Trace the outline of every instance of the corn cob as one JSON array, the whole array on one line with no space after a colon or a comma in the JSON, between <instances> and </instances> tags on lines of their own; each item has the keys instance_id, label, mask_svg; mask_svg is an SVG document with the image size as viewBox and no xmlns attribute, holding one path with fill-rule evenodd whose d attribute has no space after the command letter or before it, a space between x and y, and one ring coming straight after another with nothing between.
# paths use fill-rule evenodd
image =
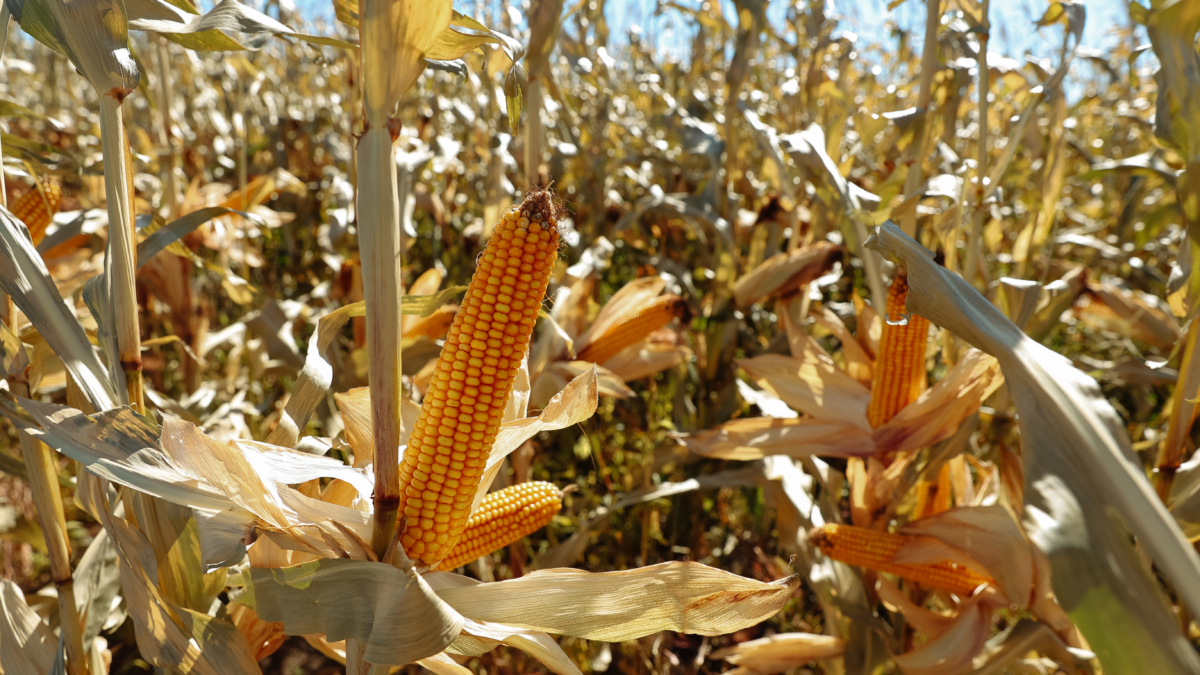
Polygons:
<instances>
[{"instance_id":1,"label":"corn cob","mask_svg":"<svg viewBox=\"0 0 1200 675\"><path fill-rule=\"evenodd\" d=\"M62 195L61 186L57 179L48 178L42 182L43 190L31 189L14 202L11 213L23 222L29 230L32 239L36 245L43 239L46 230L58 208Z\"/></svg>"},{"instance_id":2,"label":"corn cob","mask_svg":"<svg viewBox=\"0 0 1200 675\"><path fill-rule=\"evenodd\" d=\"M405 331L403 336L407 338L426 337L432 340L442 337L450 326L458 310L457 306L449 305L438 308L430 315L414 323Z\"/></svg>"},{"instance_id":3,"label":"corn cob","mask_svg":"<svg viewBox=\"0 0 1200 675\"><path fill-rule=\"evenodd\" d=\"M642 340L651 333L664 327L674 318L684 316L687 310L686 302L678 295L668 294L657 297L646 303L623 318L583 348L578 355L578 359L598 364L602 364L623 350Z\"/></svg>"},{"instance_id":4,"label":"corn cob","mask_svg":"<svg viewBox=\"0 0 1200 675\"><path fill-rule=\"evenodd\" d=\"M890 420L905 407L914 402L927 387L927 377L925 369L925 351L929 330L929 321L914 314L906 314L905 306L908 288L906 273L900 272L888 292L883 330L875 366L868 412L868 420L872 428L877 428Z\"/></svg>"},{"instance_id":5,"label":"corn cob","mask_svg":"<svg viewBox=\"0 0 1200 675\"><path fill-rule=\"evenodd\" d=\"M460 537L518 369L524 357L558 251L557 206L549 192L536 191L502 217L478 262L464 299L447 336L400 468L400 511L409 521L401 540L410 558L433 566L449 553Z\"/></svg>"},{"instance_id":6,"label":"corn cob","mask_svg":"<svg viewBox=\"0 0 1200 675\"><path fill-rule=\"evenodd\" d=\"M892 533L861 527L837 524L827 524L809 534L809 541L815 545L828 557L845 563L895 575L930 587L947 590L964 597L971 595L979 585L994 582L991 578L982 575L971 569L948 560L930 564L908 564L891 562L904 545L918 537Z\"/></svg>"},{"instance_id":7,"label":"corn cob","mask_svg":"<svg viewBox=\"0 0 1200 675\"><path fill-rule=\"evenodd\" d=\"M438 567L442 570L453 570L475 559L515 542L545 526L561 508L561 493L553 484L545 482L525 482L488 494L467 522L459 541Z\"/></svg>"}]
</instances>

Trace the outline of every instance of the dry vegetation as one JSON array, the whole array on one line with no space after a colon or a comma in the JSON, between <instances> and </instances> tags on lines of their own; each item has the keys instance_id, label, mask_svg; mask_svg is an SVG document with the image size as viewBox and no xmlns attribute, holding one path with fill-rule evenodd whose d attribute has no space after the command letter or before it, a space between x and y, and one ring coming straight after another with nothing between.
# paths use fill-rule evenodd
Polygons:
<instances>
[{"instance_id":1,"label":"dry vegetation","mask_svg":"<svg viewBox=\"0 0 1200 675\"><path fill-rule=\"evenodd\" d=\"M199 23L188 0L9 0L4 11L3 180L0 220L0 415L0 673L353 673L422 672L821 673L826 674L1199 673L1200 472L1191 426L1200 412L1196 312L1200 305L1200 4L1183 0L1136 1L1111 53L1080 48L1084 4L1057 0L1026 25L1062 44L1049 61L988 52L988 0L929 0L924 40L896 30L878 45L845 32L821 1L795 3L773 24L763 0L735 0L736 22L711 3L658 3L693 35L682 52L639 35L610 36L604 0L490 8L471 20L442 0L334 0L338 23L324 26L270 2L267 15L226 0ZM422 487L440 451L456 493L451 524L500 548L457 569L438 568L476 555L417 544L446 488ZM461 395L480 398L476 428L440 420ZM491 517L512 535L487 534Z\"/></svg>"}]
</instances>

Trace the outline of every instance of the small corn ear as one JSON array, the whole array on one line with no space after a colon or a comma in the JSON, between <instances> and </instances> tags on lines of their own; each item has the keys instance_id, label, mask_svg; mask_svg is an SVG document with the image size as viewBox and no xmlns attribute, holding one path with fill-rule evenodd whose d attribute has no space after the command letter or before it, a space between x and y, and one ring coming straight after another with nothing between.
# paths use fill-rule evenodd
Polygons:
<instances>
[{"instance_id":1,"label":"small corn ear","mask_svg":"<svg viewBox=\"0 0 1200 675\"><path fill-rule=\"evenodd\" d=\"M522 483L488 494L467 522L459 541L438 567L442 570L453 570L469 562L517 541L547 525L562 507L562 493L551 483L534 481Z\"/></svg>"},{"instance_id":2,"label":"small corn ear","mask_svg":"<svg viewBox=\"0 0 1200 675\"><path fill-rule=\"evenodd\" d=\"M928 320L914 314L907 314L905 307L908 287L906 273L900 272L892 284L887 295L885 319L875 366L867 418L872 428L877 428L890 420L901 410L916 400L928 386L925 365L925 354L930 325Z\"/></svg>"},{"instance_id":3,"label":"small corn ear","mask_svg":"<svg viewBox=\"0 0 1200 675\"><path fill-rule=\"evenodd\" d=\"M11 213L23 222L29 230L32 239L36 246L43 238L47 228L58 208L62 195L61 185L57 179L49 178L41 182L43 190L32 189L25 193L12 204Z\"/></svg>"},{"instance_id":4,"label":"small corn ear","mask_svg":"<svg viewBox=\"0 0 1200 675\"><path fill-rule=\"evenodd\" d=\"M626 316L616 323L608 330L585 346L578 355L578 359L598 364L604 363L623 350L642 340L652 333L664 327L674 318L684 316L687 311L686 302L678 295L668 294L654 298Z\"/></svg>"},{"instance_id":5,"label":"small corn ear","mask_svg":"<svg viewBox=\"0 0 1200 675\"><path fill-rule=\"evenodd\" d=\"M994 583L992 579L951 561L928 564L909 564L892 562L899 550L916 537L843 524L827 524L809 534L809 541L820 549L828 557L845 563L895 575L926 586L950 591L964 597L969 596L983 583Z\"/></svg>"}]
</instances>

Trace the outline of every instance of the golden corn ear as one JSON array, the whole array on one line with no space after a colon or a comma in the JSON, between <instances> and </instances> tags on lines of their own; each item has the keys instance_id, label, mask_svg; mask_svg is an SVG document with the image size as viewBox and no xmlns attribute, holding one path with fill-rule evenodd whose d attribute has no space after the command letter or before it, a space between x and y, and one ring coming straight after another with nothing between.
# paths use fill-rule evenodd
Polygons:
<instances>
[{"instance_id":1,"label":"golden corn ear","mask_svg":"<svg viewBox=\"0 0 1200 675\"><path fill-rule=\"evenodd\" d=\"M809 541L816 546L828 557L845 563L895 575L926 586L950 591L965 598L983 583L994 583L993 579L982 575L971 569L950 561L946 561L930 564L905 564L892 562L898 550L917 537L854 526L837 524L827 524L809 533Z\"/></svg>"},{"instance_id":2,"label":"golden corn ear","mask_svg":"<svg viewBox=\"0 0 1200 675\"><path fill-rule=\"evenodd\" d=\"M525 355L556 257L559 240L557 225L558 207L549 192L537 191L503 216L481 256L440 354L400 468L400 513L409 519L401 539L405 549L412 559L432 565L446 557L461 535L519 367Z\"/></svg>"},{"instance_id":3,"label":"golden corn ear","mask_svg":"<svg viewBox=\"0 0 1200 675\"><path fill-rule=\"evenodd\" d=\"M618 321L605 332L585 346L578 355L578 359L598 364L604 363L623 350L639 342L651 333L664 327L674 318L683 316L687 311L686 302L678 295L668 294L654 298Z\"/></svg>"},{"instance_id":4,"label":"golden corn ear","mask_svg":"<svg viewBox=\"0 0 1200 675\"><path fill-rule=\"evenodd\" d=\"M62 194L61 186L58 180L53 178L48 178L42 181L43 190L31 189L13 203L11 213L23 222L28 229L35 245L41 242L44 237L46 230L58 208Z\"/></svg>"},{"instance_id":5,"label":"golden corn ear","mask_svg":"<svg viewBox=\"0 0 1200 675\"><path fill-rule=\"evenodd\" d=\"M905 305L908 287L906 274L902 272L897 275L888 292L882 334L876 359L868 412L868 420L872 428L877 428L890 420L905 407L915 401L927 387L927 377L925 369L925 354L930 324L927 320L914 314L906 314Z\"/></svg>"},{"instance_id":6,"label":"golden corn ear","mask_svg":"<svg viewBox=\"0 0 1200 675\"><path fill-rule=\"evenodd\" d=\"M522 483L488 494L469 519L457 544L439 566L439 569L449 571L515 542L547 525L562 507L561 492L551 483L534 481Z\"/></svg>"}]
</instances>

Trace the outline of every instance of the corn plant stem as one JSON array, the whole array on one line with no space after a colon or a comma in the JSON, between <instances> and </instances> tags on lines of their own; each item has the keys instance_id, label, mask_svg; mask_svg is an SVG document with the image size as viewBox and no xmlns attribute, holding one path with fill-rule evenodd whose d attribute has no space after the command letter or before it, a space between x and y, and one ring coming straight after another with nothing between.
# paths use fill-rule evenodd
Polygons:
<instances>
[{"instance_id":1,"label":"corn plant stem","mask_svg":"<svg viewBox=\"0 0 1200 675\"><path fill-rule=\"evenodd\" d=\"M357 146L359 188L358 217L359 241L363 277L370 387L375 448L375 514L372 547L381 554L391 540L399 502L399 451L401 395L401 357L400 350L402 281L400 272L401 260L401 235L399 225L399 188L390 132L386 127L376 126L367 130Z\"/></svg>"},{"instance_id":2,"label":"corn plant stem","mask_svg":"<svg viewBox=\"0 0 1200 675\"><path fill-rule=\"evenodd\" d=\"M1156 462L1155 487L1157 495L1166 504L1172 489L1173 483L1184 456L1187 432L1191 426L1194 409L1192 401L1197 393L1193 387L1189 392L1190 375L1196 356L1196 347L1200 332L1200 322L1193 320L1184 338L1182 358L1179 369L1179 378L1171 399L1171 417L1166 436L1161 442Z\"/></svg>"},{"instance_id":3,"label":"corn plant stem","mask_svg":"<svg viewBox=\"0 0 1200 675\"><path fill-rule=\"evenodd\" d=\"M160 164L164 177L164 201L168 209L168 222L179 218L179 203L175 172L176 164L176 157L171 130L172 124L170 106L173 86L171 69L169 63L169 53L166 39L159 36L157 40L157 47L154 51L158 73L158 105L160 116L159 142L161 147Z\"/></svg>"},{"instance_id":4,"label":"corn plant stem","mask_svg":"<svg viewBox=\"0 0 1200 675\"><path fill-rule=\"evenodd\" d=\"M932 101L932 81L937 65L938 46L937 41L937 32L940 20L941 0L927 0L926 26L920 76L918 106L920 117L914 138L909 148L908 166L904 194L906 199L911 198L920 187L923 176L922 164L924 159L931 117L928 109ZM905 233L916 237L916 209L905 213L901 226Z\"/></svg>"},{"instance_id":5,"label":"corn plant stem","mask_svg":"<svg viewBox=\"0 0 1200 675\"><path fill-rule=\"evenodd\" d=\"M67 672L71 675L82 675L88 672L82 636L82 627L75 599L70 561L70 551L63 502L53 453L44 443L24 432L19 432L19 440L39 524L42 529L50 565L51 576L56 588L67 659ZM30 392L25 382L11 378L8 385L15 396L28 397Z\"/></svg>"},{"instance_id":6,"label":"corn plant stem","mask_svg":"<svg viewBox=\"0 0 1200 675\"><path fill-rule=\"evenodd\" d=\"M542 98L542 88L540 76L530 75L524 92L526 115L525 157L525 167L527 187L543 185L544 181L541 170L543 150L543 128L541 116Z\"/></svg>"},{"instance_id":7,"label":"corn plant stem","mask_svg":"<svg viewBox=\"0 0 1200 675\"><path fill-rule=\"evenodd\" d=\"M105 266L114 331L116 335L119 364L112 364L111 372L122 374L124 382L114 382L118 392L125 390L125 402L140 413L144 413L139 322L135 283L136 255L135 225L132 210L132 176L128 144L121 115L121 102L109 93L101 95L101 139L105 176L105 185L109 222Z\"/></svg>"},{"instance_id":8,"label":"corn plant stem","mask_svg":"<svg viewBox=\"0 0 1200 675\"><path fill-rule=\"evenodd\" d=\"M972 283L976 275L977 254L981 247L982 226L984 211L985 186L984 182L987 176L989 137L989 114L990 72L987 62L987 54L990 28L989 13L990 0L982 0L981 7L983 20L982 31L978 34L979 50L977 54L978 84L977 92L978 100L978 139L975 196L973 208L968 211L971 215L971 225L968 238L962 274L968 283Z\"/></svg>"},{"instance_id":9,"label":"corn plant stem","mask_svg":"<svg viewBox=\"0 0 1200 675\"><path fill-rule=\"evenodd\" d=\"M0 293L0 319L7 325L16 330L14 323L15 317L15 306L11 298L1 290ZM0 57L6 46L11 13L6 3L0 9ZM6 210L8 205L5 177L3 166L3 156L2 141L0 141L0 203Z\"/></svg>"}]
</instances>

